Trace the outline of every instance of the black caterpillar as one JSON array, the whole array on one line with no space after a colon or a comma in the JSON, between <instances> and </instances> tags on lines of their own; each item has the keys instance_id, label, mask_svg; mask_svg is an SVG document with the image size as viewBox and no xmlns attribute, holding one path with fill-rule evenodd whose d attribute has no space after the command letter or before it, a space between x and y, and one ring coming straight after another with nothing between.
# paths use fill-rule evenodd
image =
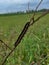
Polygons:
<instances>
[{"instance_id":1,"label":"black caterpillar","mask_svg":"<svg viewBox=\"0 0 49 65\"><path fill-rule=\"evenodd\" d=\"M27 22L24 27L22 31L14 45L15 47L20 43L22 38L23 38L27 31L30 25L30 22Z\"/></svg>"}]
</instances>

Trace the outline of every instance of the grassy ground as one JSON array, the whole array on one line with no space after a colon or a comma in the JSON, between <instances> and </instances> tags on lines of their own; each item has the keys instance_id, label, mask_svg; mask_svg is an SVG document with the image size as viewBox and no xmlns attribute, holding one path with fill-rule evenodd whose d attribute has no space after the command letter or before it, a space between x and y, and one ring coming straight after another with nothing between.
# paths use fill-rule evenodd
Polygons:
<instances>
[{"instance_id":1,"label":"grassy ground","mask_svg":"<svg viewBox=\"0 0 49 65\"><path fill-rule=\"evenodd\" d=\"M49 54L49 14L47 15L41 19L28 29L28 31L24 38L23 38L21 42L13 53L7 60L6 64L4 65L30 65L30 63L34 61L35 63L39 62L40 63L40 60L44 60L45 61L41 63L41 65L46 65L47 64L48 65L49 63L49 57L45 60L43 59L45 58L44 55L48 56ZM0 16L0 39L2 39L8 46L9 44L9 48L10 46L12 50L14 43L18 37L22 30L26 22L30 20L28 19L30 19L32 14L20 14L22 15L18 14L20 15L16 14L18 15L10 15ZM9 53L10 50L5 48L6 47L2 44L1 43L0 41L0 54L1 52L0 56L0 60L1 58L0 63L2 63L3 57L8 53ZM35 17L35 18L39 16L40 15L42 14L38 13ZM2 47L3 46L5 47Z\"/></svg>"}]
</instances>

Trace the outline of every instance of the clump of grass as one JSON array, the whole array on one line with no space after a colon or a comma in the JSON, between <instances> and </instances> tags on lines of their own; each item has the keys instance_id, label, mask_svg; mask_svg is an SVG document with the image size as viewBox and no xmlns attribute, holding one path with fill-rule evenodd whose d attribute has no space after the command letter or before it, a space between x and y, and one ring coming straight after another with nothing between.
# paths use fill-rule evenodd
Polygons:
<instances>
[{"instance_id":1,"label":"clump of grass","mask_svg":"<svg viewBox=\"0 0 49 65\"><path fill-rule=\"evenodd\" d=\"M45 18L43 18L40 20L35 24L31 27L29 29L27 33L24 38L23 38L21 42L12 54L7 60L6 65L30 65L34 60L35 64L43 60L45 61L41 62L41 65L44 64L44 65L49 64L49 57L46 59L45 59L44 55L47 56L49 56L49 34L48 35L49 31L49 20L48 22L49 18L49 15L45 16ZM15 15L11 16L7 15L8 16L3 16L1 17L0 15L0 27L3 31L3 32L2 36L0 33L0 39L6 40L4 41L7 42L8 40L8 45L12 48L15 41L18 37L24 25L28 20L29 18L28 19L28 14L23 14L25 15L21 14L23 15ZM14 33L15 30L16 33L11 34L14 35L14 39L13 37L11 41L10 42L11 29ZM39 13L36 15L38 16L41 14ZM0 60L1 58L2 60L1 56L0 54ZM1 46L0 48L1 50ZM8 51L9 53L9 50ZM1 63L1 60L0 61Z\"/></svg>"}]
</instances>

